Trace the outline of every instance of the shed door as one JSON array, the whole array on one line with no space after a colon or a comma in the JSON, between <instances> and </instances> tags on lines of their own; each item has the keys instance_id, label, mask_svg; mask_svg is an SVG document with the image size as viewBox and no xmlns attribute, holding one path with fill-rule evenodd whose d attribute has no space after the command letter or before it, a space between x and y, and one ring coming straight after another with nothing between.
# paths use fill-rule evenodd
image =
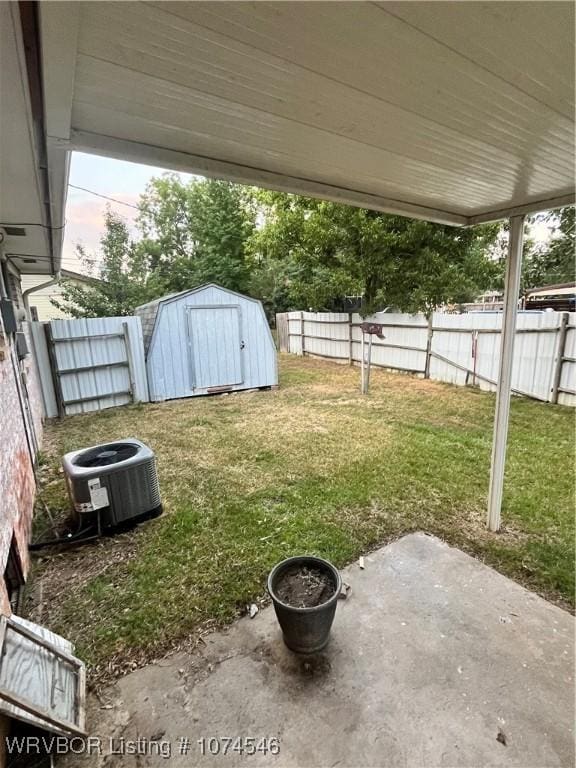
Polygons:
<instances>
[{"instance_id":1,"label":"shed door","mask_svg":"<svg viewBox=\"0 0 576 768\"><path fill-rule=\"evenodd\" d=\"M188 320L188 328L192 374L192 388L196 390L237 385L243 382L242 368L240 307L236 305L219 305L215 306L187 306Z\"/></svg>"}]
</instances>

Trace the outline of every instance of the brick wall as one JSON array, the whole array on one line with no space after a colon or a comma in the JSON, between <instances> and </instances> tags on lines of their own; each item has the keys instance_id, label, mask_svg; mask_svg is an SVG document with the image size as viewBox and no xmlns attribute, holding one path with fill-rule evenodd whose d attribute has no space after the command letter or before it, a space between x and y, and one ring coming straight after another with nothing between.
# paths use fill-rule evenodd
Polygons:
<instances>
[{"instance_id":1,"label":"brick wall","mask_svg":"<svg viewBox=\"0 0 576 768\"><path fill-rule=\"evenodd\" d=\"M28 545L31 528L35 495L35 481L18 391L17 374L20 368L24 371L35 435L39 445L42 438L42 402L37 370L31 353L22 362L18 362L13 343L4 332L0 319L0 534L0 576L4 573L13 535L17 551L25 576L29 568ZM0 612L9 614L10 610L4 578L0 578ZM20 390L24 396L23 385Z\"/></svg>"}]
</instances>

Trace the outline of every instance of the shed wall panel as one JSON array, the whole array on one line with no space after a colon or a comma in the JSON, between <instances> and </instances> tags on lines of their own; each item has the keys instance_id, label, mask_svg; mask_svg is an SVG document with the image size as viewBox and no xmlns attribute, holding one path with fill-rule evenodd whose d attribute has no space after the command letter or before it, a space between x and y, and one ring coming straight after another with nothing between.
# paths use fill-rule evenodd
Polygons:
<instances>
[{"instance_id":1,"label":"shed wall panel","mask_svg":"<svg viewBox=\"0 0 576 768\"><path fill-rule=\"evenodd\" d=\"M219 287L210 285L160 302L147 358L150 394L152 400L163 400L205 394L206 387L194 388L193 383L188 327L189 307L213 307L238 305L240 317L241 339L244 343L241 353L243 381L230 387L234 390L277 385L276 350L263 309L259 302ZM225 337L231 332L223 317L215 311L214 322L223 324L219 332ZM234 343L231 338L226 340L226 344ZM211 366L208 358L205 365Z\"/></svg>"}]
</instances>

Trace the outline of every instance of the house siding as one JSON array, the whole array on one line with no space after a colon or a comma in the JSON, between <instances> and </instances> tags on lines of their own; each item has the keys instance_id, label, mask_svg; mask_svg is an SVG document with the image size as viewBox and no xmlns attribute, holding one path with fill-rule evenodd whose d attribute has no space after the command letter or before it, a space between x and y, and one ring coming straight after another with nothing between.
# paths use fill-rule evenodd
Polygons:
<instances>
[{"instance_id":1,"label":"house siding","mask_svg":"<svg viewBox=\"0 0 576 768\"><path fill-rule=\"evenodd\" d=\"M29 295L28 303L31 309L35 308L38 321L43 322L55 319L70 319L71 315L53 305L51 300L56 299L63 298L62 286L56 283L46 287ZM23 275L21 279L22 291L26 291L36 287L50 280L50 276L46 275ZM77 280L70 280L77 285L83 285L85 284Z\"/></svg>"}]
</instances>

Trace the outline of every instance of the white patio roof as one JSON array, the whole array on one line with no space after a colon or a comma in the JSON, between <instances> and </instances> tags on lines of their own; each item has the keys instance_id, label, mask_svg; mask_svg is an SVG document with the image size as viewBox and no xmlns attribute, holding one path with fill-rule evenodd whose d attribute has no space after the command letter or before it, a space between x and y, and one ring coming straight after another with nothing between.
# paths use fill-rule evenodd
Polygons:
<instances>
[{"instance_id":1,"label":"white patio roof","mask_svg":"<svg viewBox=\"0 0 576 768\"><path fill-rule=\"evenodd\" d=\"M149 2L49 3L40 4L41 41L49 151L77 149L165 167L201 173L456 225L464 225L568 204L574 200L574 4L569 2Z\"/></svg>"}]
</instances>

